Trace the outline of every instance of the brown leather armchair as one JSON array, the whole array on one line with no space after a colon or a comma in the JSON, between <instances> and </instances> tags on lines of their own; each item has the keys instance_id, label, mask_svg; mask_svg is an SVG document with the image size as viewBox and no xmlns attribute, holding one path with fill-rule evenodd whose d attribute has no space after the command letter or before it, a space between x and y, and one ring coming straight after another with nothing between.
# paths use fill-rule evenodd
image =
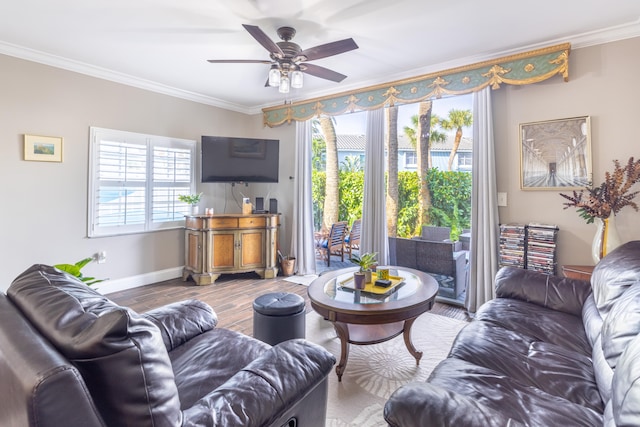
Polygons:
<instances>
[{"instance_id":1,"label":"brown leather armchair","mask_svg":"<svg viewBox=\"0 0 640 427\"><path fill-rule=\"evenodd\" d=\"M197 300L179 302L141 314L117 305L76 279L49 266L35 265L18 277L0 299L0 393L4 396L0 406L0 426L84 427L121 425L142 426L325 426L327 377L336 359L321 347L301 339L287 341L272 347L260 341L233 331L216 327L217 317L209 305Z\"/></svg>"}]
</instances>

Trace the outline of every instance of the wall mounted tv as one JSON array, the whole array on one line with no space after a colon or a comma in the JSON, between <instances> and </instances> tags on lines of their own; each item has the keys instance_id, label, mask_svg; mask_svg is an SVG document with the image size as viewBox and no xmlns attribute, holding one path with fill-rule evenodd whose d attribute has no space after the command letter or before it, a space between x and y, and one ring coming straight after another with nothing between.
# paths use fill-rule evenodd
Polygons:
<instances>
[{"instance_id":1,"label":"wall mounted tv","mask_svg":"<svg viewBox=\"0 0 640 427\"><path fill-rule=\"evenodd\" d=\"M202 182L256 182L271 183L278 182L279 164L279 140L210 136L202 136L201 147L201 160Z\"/></svg>"}]
</instances>

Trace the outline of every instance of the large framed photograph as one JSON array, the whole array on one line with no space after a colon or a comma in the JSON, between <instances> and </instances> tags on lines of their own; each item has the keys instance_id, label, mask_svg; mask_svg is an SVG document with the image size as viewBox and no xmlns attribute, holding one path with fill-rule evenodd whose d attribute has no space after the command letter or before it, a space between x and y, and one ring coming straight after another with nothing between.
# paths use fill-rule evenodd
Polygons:
<instances>
[{"instance_id":1,"label":"large framed photograph","mask_svg":"<svg viewBox=\"0 0 640 427\"><path fill-rule=\"evenodd\" d=\"M31 161L56 162L62 162L63 160L62 154L63 150L63 137L56 137L32 135L24 134L24 160Z\"/></svg>"},{"instance_id":2,"label":"large framed photograph","mask_svg":"<svg viewBox=\"0 0 640 427\"><path fill-rule=\"evenodd\" d=\"M557 190L580 189L588 185L592 179L592 168L590 126L590 116L570 118L520 124L519 130L520 136L520 154L521 190Z\"/></svg>"}]
</instances>

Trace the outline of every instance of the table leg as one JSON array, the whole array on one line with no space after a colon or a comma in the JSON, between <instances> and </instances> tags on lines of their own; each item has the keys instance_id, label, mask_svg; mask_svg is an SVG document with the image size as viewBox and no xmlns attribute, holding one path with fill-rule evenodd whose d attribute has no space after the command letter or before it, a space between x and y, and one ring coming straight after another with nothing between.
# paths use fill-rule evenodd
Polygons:
<instances>
[{"instance_id":1,"label":"table leg","mask_svg":"<svg viewBox=\"0 0 640 427\"><path fill-rule=\"evenodd\" d=\"M336 373L338 377L339 383L345 370L349 354L349 332L347 324L342 323L338 322L332 322L335 330L340 340L341 348L341 353L340 360L336 367Z\"/></svg>"},{"instance_id":2,"label":"table leg","mask_svg":"<svg viewBox=\"0 0 640 427\"><path fill-rule=\"evenodd\" d=\"M416 349L411 340L411 328L417 317L411 319L405 320L404 324L404 328L403 335L405 344L407 348L411 355L413 355L416 360L416 365L419 365L420 359L422 358L423 352Z\"/></svg>"}]
</instances>

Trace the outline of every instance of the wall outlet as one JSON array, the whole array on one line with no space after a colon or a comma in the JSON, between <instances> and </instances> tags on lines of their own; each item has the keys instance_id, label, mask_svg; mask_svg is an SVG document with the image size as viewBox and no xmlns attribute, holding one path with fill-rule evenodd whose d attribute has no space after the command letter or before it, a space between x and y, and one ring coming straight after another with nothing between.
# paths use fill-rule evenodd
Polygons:
<instances>
[{"instance_id":1,"label":"wall outlet","mask_svg":"<svg viewBox=\"0 0 640 427\"><path fill-rule=\"evenodd\" d=\"M505 192L498 192L497 195L497 205L500 207L506 207L507 205L507 193Z\"/></svg>"},{"instance_id":2,"label":"wall outlet","mask_svg":"<svg viewBox=\"0 0 640 427\"><path fill-rule=\"evenodd\" d=\"M107 254L106 251L99 251L95 256L96 262L99 264L106 263L107 258Z\"/></svg>"}]
</instances>

